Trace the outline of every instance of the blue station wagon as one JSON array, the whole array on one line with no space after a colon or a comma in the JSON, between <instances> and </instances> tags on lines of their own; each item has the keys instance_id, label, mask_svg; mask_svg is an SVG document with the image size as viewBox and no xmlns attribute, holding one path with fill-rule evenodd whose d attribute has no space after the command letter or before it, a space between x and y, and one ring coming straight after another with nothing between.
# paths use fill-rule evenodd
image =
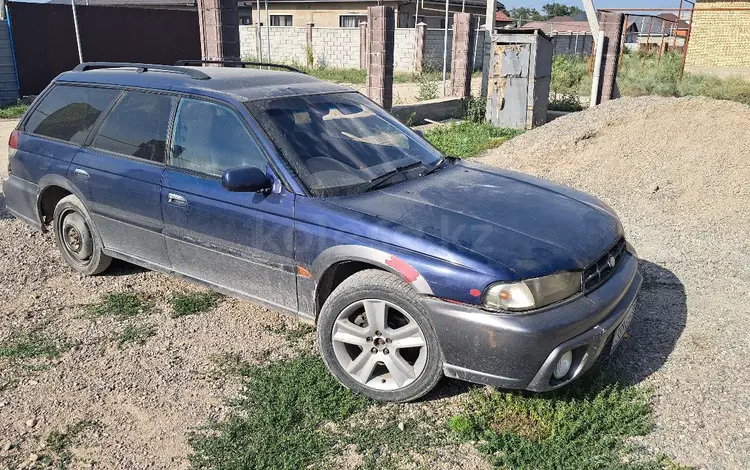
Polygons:
<instances>
[{"instance_id":1,"label":"blue station wagon","mask_svg":"<svg viewBox=\"0 0 750 470\"><path fill-rule=\"evenodd\" d=\"M35 101L10 138L9 176L3 185L8 211L38 230L52 230L64 262L80 274L104 273L113 258L188 278L228 294L250 300L316 325L321 354L330 371L342 384L377 400L401 402L421 398L445 376L507 388L544 392L570 383L618 345L628 326L641 282L636 254L624 237L623 228L613 210L594 197L547 181L446 156L367 98L351 90L289 70L106 63L86 63L57 77Z\"/></svg>"}]
</instances>

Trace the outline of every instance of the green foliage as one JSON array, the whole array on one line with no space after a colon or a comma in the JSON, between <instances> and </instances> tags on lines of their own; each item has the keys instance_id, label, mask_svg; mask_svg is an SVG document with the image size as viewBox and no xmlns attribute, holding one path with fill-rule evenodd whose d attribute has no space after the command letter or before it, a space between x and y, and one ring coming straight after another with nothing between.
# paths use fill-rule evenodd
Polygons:
<instances>
[{"instance_id":1,"label":"green foliage","mask_svg":"<svg viewBox=\"0 0 750 470\"><path fill-rule=\"evenodd\" d=\"M718 99L735 101L750 105L750 81L738 77L722 78L709 75L687 74L680 80L682 65L682 55L671 52L664 53L660 60L657 53L624 53L618 74L618 86L623 96L659 95L664 96L705 96ZM568 97L586 96L590 94L592 81L588 66L588 59L578 56L558 55L554 57L551 84L551 92L554 98L549 109L564 110L572 110L577 107ZM563 95L561 100L555 95Z\"/></svg>"},{"instance_id":2,"label":"green foliage","mask_svg":"<svg viewBox=\"0 0 750 470\"><path fill-rule=\"evenodd\" d=\"M53 455L50 456L46 455L41 456L40 460L44 460L50 463L56 463L57 468L68 468L72 458L72 454L70 448L77 443L80 435L87 430L92 429L100 428L101 424L95 421L87 420L82 420L68 426L62 431L53 431L47 436L46 443L47 447L52 451Z\"/></svg>"},{"instance_id":3,"label":"green foliage","mask_svg":"<svg viewBox=\"0 0 750 470\"><path fill-rule=\"evenodd\" d=\"M640 96L645 95L680 96L679 89L680 76L682 65L682 56L678 54L669 52L663 55L660 61L657 53L640 53L625 54L619 71L617 81L622 96Z\"/></svg>"},{"instance_id":4,"label":"green foliage","mask_svg":"<svg viewBox=\"0 0 750 470\"><path fill-rule=\"evenodd\" d=\"M155 328L151 325L129 324L124 327L124 329L117 335L116 339L120 347L124 346L129 343L134 343L140 345L145 344L146 340L156 334Z\"/></svg>"},{"instance_id":5,"label":"green foliage","mask_svg":"<svg viewBox=\"0 0 750 470\"><path fill-rule=\"evenodd\" d=\"M466 120L476 123L480 123L485 121L486 113L486 100L481 97L470 96L465 102L464 106L465 108L465 116Z\"/></svg>"},{"instance_id":6,"label":"green foliage","mask_svg":"<svg viewBox=\"0 0 750 470\"><path fill-rule=\"evenodd\" d=\"M517 7L519 8L514 8L509 11L509 15L511 19L520 21L524 23L532 21L539 21L544 20L540 12L533 8L521 7Z\"/></svg>"},{"instance_id":7,"label":"green foliage","mask_svg":"<svg viewBox=\"0 0 750 470\"><path fill-rule=\"evenodd\" d=\"M582 95L587 96L591 93L592 79L592 74L589 72L588 59L582 56L555 55L553 61L550 89L551 93L565 95Z\"/></svg>"},{"instance_id":8,"label":"green foliage","mask_svg":"<svg viewBox=\"0 0 750 470\"><path fill-rule=\"evenodd\" d=\"M496 147L508 140L521 134L522 131L513 129L497 128L486 122L479 123L469 122L464 122L460 124L435 127L425 132L425 138L447 155L464 158L473 157L488 149Z\"/></svg>"},{"instance_id":9,"label":"green foliage","mask_svg":"<svg viewBox=\"0 0 750 470\"><path fill-rule=\"evenodd\" d=\"M578 96L570 95L564 95L561 97L557 97L551 101L548 106L548 109L554 111L559 111L570 112L581 111L584 109L582 104Z\"/></svg>"},{"instance_id":10,"label":"green foliage","mask_svg":"<svg viewBox=\"0 0 750 470\"><path fill-rule=\"evenodd\" d=\"M58 357L65 348L63 344L47 335L43 330L38 328L27 332L17 332L13 333L5 340L0 343L0 358L7 358L13 360L19 360L39 358L50 359Z\"/></svg>"},{"instance_id":11,"label":"green foliage","mask_svg":"<svg viewBox=\"0 0 750 470\"><path fill-rule=\"evenodd\" d=\"M570 388L544 395L531 395L521 392L510 393L478 388L472 392L463 412L448 421L448 427L461 439L480 442L478 448L486 454L493 465L503 468L531 468L540 469L661 468L660 463L643 456L636 458L632 454L633 450L627 443L628 438L647 434L652 428L652 411L648 404L648 392L634 387L625 388L615 385L605 385L598 377L586 386L586 380Z\"/></svg>"},{"instance_id":12,"label":"green foliage","mask_svg":"<svg viewBox=\"0 0 750 470\"><path fill-rule=\"evenodd\" d=\"M12 105L7 105L0 108L0 119L17 119L21 117L26 111L28 109L28 105L22 104L10 104Z\"/></svg>"},{"instance_id":13,"label":"green foliage","mask_svg":"<svg viewBox=\"0 0 750 470\"><path fill-rule=\"evenodd\" d=\"M216 423L201 431L192 434L190 440L193 450L190 460L194 468L223 470L269 468L280 470L306 468L323 459L333 448L335 440L323 424L340 422L368 405L368 400L349 391L335 381L319 358L311 355L305 355L297 358L273 364L264 368L248 367L243 371L246 375L241 398L235 403L236 409L225 422Z\"/></svg>"},{"instance_id":14,"label":"green foliage","mask_svg":"<svg viewBox=\"0 0 750 470\"><path fill-rule=\"evenodd\" d=\"M172 317L175 318L188 315L192 315L209 311L217 306L224 296L217 292L211 290L206 292L200 292L180 293L173 296L170 300L172 311Z\"/></svg>"},{"instance_id":15,"label":"green foliage","mask_svg":"<svg viewBox=\"0 0 750 470\"><path fill-rule=\"evenodd\" d=\"M110 293L105 295L100 303L89 306L88 311L90 315L99 317L104 316L111 316L120 320L133 317L140 314L149 313L152 307L151 303L135 293L124 292L118 293Z\"/></svg>"},{"instance_id":16,"label":"green foliage","mask_svg":"<svg viewBox=\"0 0 750 470\"><path fill-rule=\"evenodd\" d=\"M312 47L309 43L306 46L306 63L307 67L313 67L314 63L314 56Z\"/></svg>"},{"instance_id":17,"label":"green foliage","mask_svg":"<svg viewBox=\"0 0 750 470\"><path fill-rule=\"evenodd\" d=\"M581 13L584 13L582 9L576 6L570 6L563 4L554 2L556 3L550 3L543 5L542 9L545 13L545 19L549 19L558 16L568 16L573 17Z\"/></svg>"},{"instance_id":18,"label":"green foliage","mask_svg":"<svg viewBox=\"0 0 750 470\"><path fill-rule=\"evenodd\" d=\"M435 99L439 97L440 75L438 72L430 71L425 71L416 77L416 81L418 85L418 90L417 101L423 101Z\"/></svg>"},{"instance_id":19,"label":"green foliage","mask_svg":"<svg viewBox=\"0 0 750 470\"><path fill-rule=\"evenodd\" d=\"M737 77L720 78L715 76L694 74L687 74L679 86L679 94L683 96L705 96L716 99L736 101L750 106L750 81Z\"/></svg>"}]
</instances>

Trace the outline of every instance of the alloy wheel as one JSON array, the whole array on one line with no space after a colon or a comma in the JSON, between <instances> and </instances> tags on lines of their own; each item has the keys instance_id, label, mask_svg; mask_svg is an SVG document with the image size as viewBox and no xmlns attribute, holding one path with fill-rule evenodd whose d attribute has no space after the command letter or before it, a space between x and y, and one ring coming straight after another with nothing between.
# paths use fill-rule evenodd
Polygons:
<instances>
[{"instance_id":1,"label":"alloy wheel","mask_svg":"<svg viewBox=\"0 0 750 470\"><path fill-rule=\"evenodd\" d=\"M422 330L414 318L401 308L390 302L377 299L367 299L354 302L341 312L334 323L332 338L335 355L339 363L349 376L360 383L376 390L396 390L407 386L416 380L424 370L427 359L427 342Z\"/></svg>"}]
</instances>

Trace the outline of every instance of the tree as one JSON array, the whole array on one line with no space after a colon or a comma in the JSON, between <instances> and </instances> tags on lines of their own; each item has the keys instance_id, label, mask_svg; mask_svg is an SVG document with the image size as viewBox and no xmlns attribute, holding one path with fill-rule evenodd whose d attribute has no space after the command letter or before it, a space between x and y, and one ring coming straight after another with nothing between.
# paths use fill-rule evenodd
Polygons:
<instances>
[{"instance_id":1,"label":"tree","mask_svg":"<svg viewBox=\"0 0 750 470\"><path fill-rule=\"evenodd\" d=\"M560 16L570 16L572 17L581 13L583 13L583 10L575 6L570 6L559 3L547 3L542 8L545 14L543 19L549 19L553 17Z\"/></svg>"},{"instance_id":2,"label":"tree","mask_svg":"<svg viewBox=\"0 0 750 470\"><path fill-rule=\"evenodd\" d=\"M514 8L509 11L509 17L514 20L524 23L532 21L539 21L543 19L542 15L536 9L523 7L517 7L519 8Z\"/></svg>"}]
</instances>

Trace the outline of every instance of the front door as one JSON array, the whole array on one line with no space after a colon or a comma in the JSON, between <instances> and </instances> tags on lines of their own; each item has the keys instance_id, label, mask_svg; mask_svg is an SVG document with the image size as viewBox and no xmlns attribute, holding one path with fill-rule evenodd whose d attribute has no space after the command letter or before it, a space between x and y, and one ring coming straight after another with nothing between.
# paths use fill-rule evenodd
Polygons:
<instances>
[{"instance_id":1,"label":"front door","mask_svg":"<svg viewBox=\"0 0 750 470\"><path fill-rule=\"evenodd\" d=\"M176 106L178 98L174 96L140 91L126 91L120 98L106 118L90 144L77 153L69 169L71 179L84 189L90 204L91 214L105 248L109 251L161 267L170 267L162 230L162 220L160 204L160 187L166 152L166 143L170 120Z\"/></svg>"},{"instance_id":2,"label":"front door","mask_svg":"<svg viewBox=\"0 0 750 470\"><path fill-rule=\"evenodd\" d=\"M181 100L176 116L168 165L163 177L161 200L165 235L169 256L174 270L187 275L264 302L274 307L297 313L296 280L293 245L294 235L293 209L295 195L283 189L278 193L229 192L222 187L220 176L226 169L253 165L270 173L267 157L240 116L228 106L212 102L185 98Z\"/></svg>"}]
</instances>

